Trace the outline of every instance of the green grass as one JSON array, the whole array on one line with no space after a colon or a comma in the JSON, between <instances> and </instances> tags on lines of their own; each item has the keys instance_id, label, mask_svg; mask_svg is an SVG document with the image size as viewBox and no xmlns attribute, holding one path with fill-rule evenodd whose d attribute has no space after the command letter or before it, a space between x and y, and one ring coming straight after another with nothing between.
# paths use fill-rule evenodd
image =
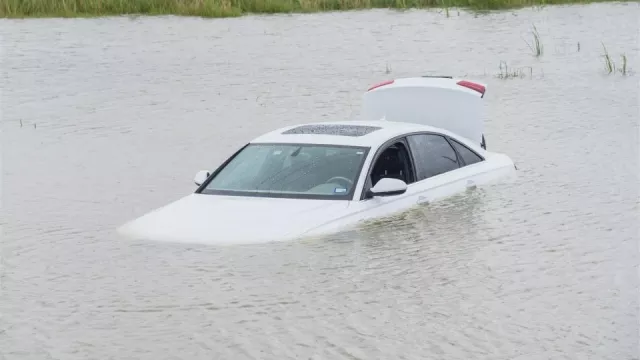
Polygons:
<instances>
[{"instance_id":1,"label":"green grass","mask_svg":"<svg viewBox=\"0 0 640 360\"><path fill-rule=\"evenodd\" d=\"M613 1L611 0L0 0L0 17L9 18L42 17L88 17L132 14L153 15L175 15L209 17L232 17L250 13L295 13L380 8L408 9L413 8L444 8L447 15L452 7L469 9L479 11L507 9L558 4L569 4Z\"/></svg>"}]
</instances>

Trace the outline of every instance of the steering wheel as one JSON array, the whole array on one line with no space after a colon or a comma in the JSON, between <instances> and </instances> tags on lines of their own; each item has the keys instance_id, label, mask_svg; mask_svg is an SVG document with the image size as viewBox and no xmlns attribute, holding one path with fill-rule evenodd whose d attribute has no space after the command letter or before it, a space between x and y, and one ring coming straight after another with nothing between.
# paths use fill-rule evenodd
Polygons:
<instances>
[{"instance_id":1,"label":"steering wheel","mask_svg":"<svg viewBox=\"0 0 640 360\"><path fill-rule=\"evenodd\" d=\"M335 176L327 180L325 183L330 183L334 181L335 180L339 180L347 183L347 185L345 187L347 188L353 185L353 183L350 179L343 177L339 176Z\"/></svg>"}]
</instances>

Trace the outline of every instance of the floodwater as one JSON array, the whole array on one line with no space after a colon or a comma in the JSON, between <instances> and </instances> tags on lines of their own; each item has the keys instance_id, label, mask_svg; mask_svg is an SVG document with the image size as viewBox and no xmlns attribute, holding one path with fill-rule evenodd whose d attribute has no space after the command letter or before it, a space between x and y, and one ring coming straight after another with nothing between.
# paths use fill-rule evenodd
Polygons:
<instances>
[{"instance_id":1,"label":"floodwater","mask_svg":"<svg viewBox=\"0 0 640 360\"><path fill-rule=\"evenodd\" d=\"M639 111L639 3L525 9L486 15L431 11L374 11L220 19L123 17L96 19L0 20L2 68L2 244L0 320L0 359L194 359L527 359L638 359ZM134 242L119 238L113 230L120 224L195 190L192 178L199 169L213 168L248 139L273 128L296 123L355 117L361 93L368 85L387 78L427 74L450 74L488 82L488 148L511 155L520 168L517 182L492 186L324 239L234 247ZM604 74L602 42L619 66L625 52L630 74ZM532 24L539 30L545 53L536 59L527 46ZM499 62L522 71L523 78L499 79Z\"/></svg>"}]
</instances>

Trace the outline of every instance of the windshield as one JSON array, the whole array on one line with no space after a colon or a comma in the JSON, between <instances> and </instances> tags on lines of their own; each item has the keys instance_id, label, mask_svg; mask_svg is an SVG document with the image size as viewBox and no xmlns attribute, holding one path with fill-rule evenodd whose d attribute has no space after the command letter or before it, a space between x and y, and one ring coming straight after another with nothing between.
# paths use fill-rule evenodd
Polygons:
<instances>
[{"instance_id":1,"label":"windshield","mask_svg":"<svg viewBox=\"0 0 640 360\"><path fill-rule=\"evenodd\" d=\"M200 193L251 196L320 199L351 199L356 183L369 148L348 146L304 144L249 144L232 158L213 178Z\"/></svg>"}]
</instances>

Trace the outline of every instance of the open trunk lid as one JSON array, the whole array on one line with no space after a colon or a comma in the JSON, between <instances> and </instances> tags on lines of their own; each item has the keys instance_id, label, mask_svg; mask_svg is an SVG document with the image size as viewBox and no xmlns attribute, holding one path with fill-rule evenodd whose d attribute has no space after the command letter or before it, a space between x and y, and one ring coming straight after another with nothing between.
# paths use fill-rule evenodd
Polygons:
<instances>
[{"instance_id":1,"label":"open trunk lid","mask_svg":"<svg viewBox=\"0 0 640 360\"><path fill-rule=\"evenodd\" d=\"M483 134L484 130L484 108L482 100L486 91L486 85L479 83L451 77L440 76L404 78L387 81L374 85L364 94L360 115L363 120L381 120L415 123L441 128L462 136L484 146Z\"/></svg>"}]
</instances>

